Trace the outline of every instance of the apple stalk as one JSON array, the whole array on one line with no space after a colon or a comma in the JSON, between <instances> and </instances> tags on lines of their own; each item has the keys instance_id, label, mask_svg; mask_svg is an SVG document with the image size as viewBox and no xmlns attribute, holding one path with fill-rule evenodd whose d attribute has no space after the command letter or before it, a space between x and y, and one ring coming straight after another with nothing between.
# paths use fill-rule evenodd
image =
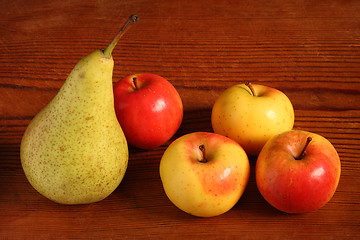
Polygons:
<instances>
[{"instance_id":1,"label":"apple stalk","mask_svg":"<svg viewBox=\"0 0 360 240\"><path fill-rule=\"evenodd\" d=\"M112 41L109 45L104 52L104 54L106 58L110 58L113 50L120 39L130 27L133 23L136 23L139 19L140 18L136 15L131 15L124 24L120 30Z\"/></svg>"},{"instance_id":2,"label":"apple stalk","mask_svg":"<svg viewBox=\"0 0 360 240\"><path fill-rule=\"evenodd\" d=\"M134 77L131 79L133 80L133 84L136 91L138 88L137 83L137 79L138 78Z\"/></svg>"},{"instance_id":3,"label":"apple stalk","mask_svg":"<svg viewBox=\"0 0 360 240\"><path fill-rule=\"evenodd\" d=\"M202 143L199 147L199 148L201 152L202 157L199 161L199 162L204 163L208 162L205 156L206 156L205 153L205 147Z\"/></svg>"},{"instance_id":4,"label":"apple stalk","mask_svg":"<svg viewBox=\"0 0 360 240\"><path fill-rule=\"evenodd\" d=\"M312 140L313 139L309 136L308 138L307 136L306 142L302 150L298 156L294 158L297 160L301 160L305 155L305 152L307 147Z\"/></svg>"},{"instance_id":5,"label":"apple stalk","mask_svg":"<svg viewBox=\"0 0 360 240\"><path fill-rule=\"evenodd\" d=\"M250 90L252 95L255 96L256 96L254 87L252 85L250 82L246 82L245 84Z\"/></svg>"}]
</instances>

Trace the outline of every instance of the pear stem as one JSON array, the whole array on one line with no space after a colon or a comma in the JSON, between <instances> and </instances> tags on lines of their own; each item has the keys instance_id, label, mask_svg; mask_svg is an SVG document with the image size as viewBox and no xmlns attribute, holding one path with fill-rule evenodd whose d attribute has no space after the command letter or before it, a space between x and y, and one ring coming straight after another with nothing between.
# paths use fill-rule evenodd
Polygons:
<instances>
[{"instance_id":1,"label":"pear stem","mask_svg":"<svg viewBox=\"0 0 360 240\"><path fill-rule=\"evenodd\" d=\"M207 159L205 157L205 147L203 144L199 146L199 148L202 154L202 158L203 159L199 160L199 162L204 163L208 162L207 161Z\"/></svg>"},{"instance_id":2,"label":"pear stem","mask_svg":"<svg viewBox=\"0 0 360 240\"><path fill-rule=\"evenodd\" d=\"M139 18L137 15L131 15L124 24L120 30L112 41L109 45L104 52L104 54L106 58L110 58L113 50L115 47L120 38L121 38L130 27L132 24L137 22Z\"/></svg>"},{"instance_id":3,"label":"pear stem","mask_svg":"<svg viewBox=\"0 0 360 240\"><path fill-rule=\"evenodd\" d=\"M308 137L307 138L305 145L302 150L298 157L294 158L297 160L301 160L305 155L305 151L307 147L312 140L312 139L310 136Z\"/></svg>"},{"instance_id":4,"label":"pear stem","mask_svg":"<svg viewBox=\"0 0 360 240\"><path fill-rule=\"evenodd\" d=\"M249 82L245 82L245 84L250 90L253 96L256 96L255 91L251 83Z\"/></svg>"}]
</instances>

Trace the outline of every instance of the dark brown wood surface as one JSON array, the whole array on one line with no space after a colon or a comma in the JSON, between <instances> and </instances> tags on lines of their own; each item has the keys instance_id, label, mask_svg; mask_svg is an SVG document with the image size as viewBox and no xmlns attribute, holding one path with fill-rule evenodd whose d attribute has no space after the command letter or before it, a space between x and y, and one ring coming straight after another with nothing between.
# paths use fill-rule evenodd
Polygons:
<instances>
[{"instance_id":1,"label":"dark brown wood surface","mask_svg":"<svg viewBox=\"0 0 360 240\"><path fill-rule=\"evenodd\" d=\"M47 1L1 0L0 5L0 183L0 239L52 239L56 238L117 239L155 238L174 239L214 239L360 239L360 7L360 1L354 0L275 0L245 1L193 0L74 1L62 0ZM20 165L19 146L23 132L33 116L53 98L78 60L96 49L106 47L127 17L135 12L141 20L122 39L113 53L115 63L114 82L130 74L142 72L151 72L167 78L177 89L183 100L185 113L182 125L174 137L163 146L146 152L130 147L129 166L123 181L116 191L103 201L89 205L67 206L56 204L38 194L27 181ZM169 202L162 188L158 170L160 157L171 141L183 134L198 131L212 131L210 120L211 108L217 96L228 87L247 81L267 85L283 91L293 103L296 116L294 128L310 131L323 135L333 143L341 158L342 172L338 189L329 203L319 210L311 213L296 215L284 214L271 207L261 196L256 187L254 172L256 158L251 158L251 175L249 184L243 196L234 208L221 216L210 218L193 217L179 210Z\"/></svg>"}]
</instances>

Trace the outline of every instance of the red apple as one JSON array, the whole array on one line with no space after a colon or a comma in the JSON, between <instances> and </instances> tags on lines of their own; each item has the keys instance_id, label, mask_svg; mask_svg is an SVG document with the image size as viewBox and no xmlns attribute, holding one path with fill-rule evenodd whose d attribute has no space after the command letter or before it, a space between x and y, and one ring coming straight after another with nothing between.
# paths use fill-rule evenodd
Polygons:
<instances>
[{"instance_id":1,"label":"red apple","mask_svg":"<svg viewBox=\"0 0 360 240\"><path fill-rule=\"evenodd\" d=\"M291 130L273 137L265 144L258 157L256 165L256 182L259 190L263 197L274 207L284 212L291 213L303 213L317 210L326 204L332 197L335 192L339 182L341 169L340 160L336 150L328 140L317 134L299 130Z\"/></svg>"},{"instance_id":2,"label":"red apple","mask_svg":"<svg viewBox=\"0 0 360 240\"><path fill-rule=\"evenodd\" d=\"M183 116L183 107L181 99L177 91L171 83L161 76L149 73L143 73L125 77L114 85L114 101L117 118L123 130L129 144L142 149L151 149L160 146L169 140L176 132L180 126Z\"/></svg>"}]
</instances>

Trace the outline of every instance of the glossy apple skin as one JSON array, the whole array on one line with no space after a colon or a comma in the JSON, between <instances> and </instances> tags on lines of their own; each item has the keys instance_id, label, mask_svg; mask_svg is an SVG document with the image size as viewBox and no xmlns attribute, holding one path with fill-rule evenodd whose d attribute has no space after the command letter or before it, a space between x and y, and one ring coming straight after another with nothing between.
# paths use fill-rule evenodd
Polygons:
<instances>
[{"instance_id":1,"label":"glossy apple skin","mask_svg":"<svg viewBox=\"0 0 360 240\"><path fill-rule=\"evenodd\" d=\"M256 96L252 95L249 87L244 84L238 84L227 89L221 94L215 102L212 111L211 121L214 132L228 137L238 142L244 149L248 155L258 155L265 143L273 136L285 131L292 130L294 123L294 109L288 97L282 92L273 88L256 84L252 84Z\"/></svg>"},{"instance_id":2,"label":"glossy apple skin","mask_svg":"<svg viewBox=\"0 0 360 240\"><path fill-rule=\"evenodd\" d=\"M245 190L249 178L250 168L248 158L245 152L239 144L232 140L223 136L214 133L200 132L194 132L183 136L173 141L163 154L160 164L160 176L166 194L172 203L180 209L192 215L202 217L210 217L219 215L224 213L231 209L239 200ZM203 155L199 148L200 145L204 145L205 149L206 163L200 161Z\"/></svg>"},{"instance_id":3,"label":"glossy apple skin","mask_svg":"<svg viewBox=\"0 0 360 240\"><path fill-rule=\"evenodd\" d=\"M264 147L258 157L255 170L257 187L264 198L274 207L281 211L288 213L301 213L314 211L322 207L331 199L335 192L339 182L341 170L340 160L337 152L331 143L323 137L317 134L299 130L292 130L281 134L270 139ZM298 160L294 159L300 154L309 135L312 139L306 148L305 155L302 159Z\"/></svg>"},{"instance_id":4,"label":"glossy apple skin","mask_svg":"<svg viewBox=\"0 0 360 240\"><path fill-rule=\"evenodd\" d=\"M180 126L183 118L183 105L179 94L172 84L163 77L149 73L143 73L128 76L117 82L114 86L114 101L117 118L123 130L129 144L142 149L151 149L160 146L169 140L176 132ZM133 78L136 78L137 89L135 87Z\"/></svg>"}]
</instances>

